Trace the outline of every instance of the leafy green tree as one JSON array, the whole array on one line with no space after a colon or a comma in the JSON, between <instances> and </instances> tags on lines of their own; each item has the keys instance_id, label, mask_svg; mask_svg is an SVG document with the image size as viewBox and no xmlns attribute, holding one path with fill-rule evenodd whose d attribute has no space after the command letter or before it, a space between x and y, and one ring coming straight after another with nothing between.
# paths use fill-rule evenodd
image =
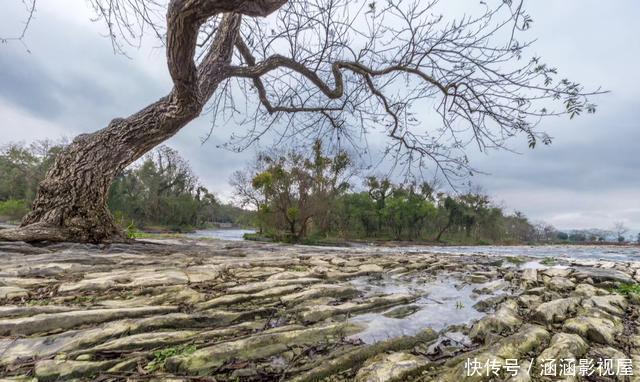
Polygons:
<instances>
[{"instance_id":1,"label":"leafy green tree","mask_svg":"<svg viewBox=\"0 0 640 382\"><path fill-rule=\"evenodd\" d=\"M332 157L324 155L321 142L319 140L314 142L311 153L306 153L293 150L282 153L262 153L257 159L260 163L255 167L263 170L254 175L251 181L252 188L260 194L256 199L265 201L260 205L258 215L262 223L270 221L276 229L286 231L287 240L298 241L306 237L312 224L319 232L326 232L330 225L331 214L334 209L337 198L350 187L345 178L351 161L346 153L340 152Z\"/></svg>"}]
</instances>

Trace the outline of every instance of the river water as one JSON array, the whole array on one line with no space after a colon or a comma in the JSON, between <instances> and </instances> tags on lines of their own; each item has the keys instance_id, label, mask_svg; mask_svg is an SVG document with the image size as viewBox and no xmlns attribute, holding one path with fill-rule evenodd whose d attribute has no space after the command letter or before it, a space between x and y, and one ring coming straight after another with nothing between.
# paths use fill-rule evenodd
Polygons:
<instances>
[{"instance_id":1,"label":"river water","mask_svg":"<svg viewBox=\"0 0 640 382\"><path fill-rule=\"evenodd\" d=\"M448 254L482 254L498 256L528 256L536 258L553 257L559 259L600 260L626 262L627 261L640 261L640 246L604 245L550 245L548 246L413 246L391 247L377 247L380 252L424 252ZM256 232L252 230L240 229L217 229L215 230L203 230L187 235L193 238L211 238L223 240L239 241L243 240L243 234ZM357 247L363 247L359 243Z\"/></svg>"},{"instance_id":2,"label":"river water","mask_svg":"<svg viewBox=\"0 0 640 382\"><path fill-rule=\"evenodd\" d=\"M640 261L640 246L604 245L551 245L547 246L420 246L401 248L405 252L426 252L448 254L481 254L499 256L528 256L538 258L554 257L558 259L599 260L623 262L630 261ZM391 248L388 250L398 251L398 248Z\"/></svg>"},{"instance_id":3,"label":"river water","mask_svg":"<svg viewBox=\"0 0 640 382\"><path fill-rule=\"evenodd\" d=\"M209 238L223 240L236 241L240 241L244 240L244 234L251 233L255 233L255 230L239 229L216 229L212 230L199 230L193 233L188 234L185 236L192 238Z\"/></svg>"}]
</instances>

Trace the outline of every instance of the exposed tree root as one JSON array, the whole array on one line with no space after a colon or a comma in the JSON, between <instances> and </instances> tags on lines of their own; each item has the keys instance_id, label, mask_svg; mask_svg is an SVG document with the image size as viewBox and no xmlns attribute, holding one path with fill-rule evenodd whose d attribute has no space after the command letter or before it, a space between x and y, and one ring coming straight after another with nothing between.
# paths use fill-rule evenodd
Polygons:
<instances>
[{"instance_id":1,"label":"exposed tree root","mask_svg":"<svg viewBox=\"0 0 640 382\"><path fill-rule=\"evenodd\" d=\"M82 235L74 234L72 230L41 223L32 224L20 227L0 230L0 241L21 241L29 243L40 242L77 242L96 243L89 235ZM121 243L127 241L123 234L116 234L109 238L101 240L101 243Z\"/></svg>"}]
</instances>

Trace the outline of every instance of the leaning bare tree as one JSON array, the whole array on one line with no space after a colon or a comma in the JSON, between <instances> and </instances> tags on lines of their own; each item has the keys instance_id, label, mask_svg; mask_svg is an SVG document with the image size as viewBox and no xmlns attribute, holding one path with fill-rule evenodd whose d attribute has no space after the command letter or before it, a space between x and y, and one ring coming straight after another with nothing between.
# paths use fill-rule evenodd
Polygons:
<instances>
[{"instance_id":1,"label":"leaning bare tree","mask_svg":"<svg viewBox=\"0 0 640 382\"><path fill-rule=\"evenodd\" d=\"M359 146L373 131L387 136L385 152L402 165L420 168L429 164L448 179L466 175L472 169L464 153L469 144L481 149L502 148L508 138L523 134L533 147L538 141L549 143L551 139L536 128L543 117L578 114L595 110L588 97L599 92L585 91L580 84L557 77L555 68L525 54L531 43L518 38L532 23L521 2L509 0L488 0L464 9L475 16L440 15L449 7L436 1L392 0L367 2L346 0L88 0L108 29L115 51L124 52L129 44L138 45L148 30L163 42L173 86L169 94L127 118L116 118L100 131L78 136L59 156L40 187L31 211L17 229L0 231L0 239L34 241L113 242L123 238L106 206L107 192L115 175L154 147L169 138L208 109L218 121L242 123L245 127L231 141L238 149L259 139L269 130L286 139L296 135L314 139L321 137Z\"/></svg>"}]
</instances>

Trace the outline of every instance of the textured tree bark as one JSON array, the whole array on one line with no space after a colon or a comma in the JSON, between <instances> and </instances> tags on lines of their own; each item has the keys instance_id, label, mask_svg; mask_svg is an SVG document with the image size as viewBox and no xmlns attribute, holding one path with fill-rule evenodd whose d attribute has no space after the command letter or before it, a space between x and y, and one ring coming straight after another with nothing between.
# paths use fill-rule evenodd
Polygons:
<instances>
[{"instance_id":1,"label":"textured tree bark","mask_svg":"<svg viewBox=\"0 0 640 382\"><path fill-rule=\"evenodd\" d=\"M0 240L105 243L125 240L123 233L116 225L107 207L108 190L117 173L159 144L172 136L201 113L204 105L228 74L227 69L231 61L243 14L255 16L265 16L279 8L286 1L280 0L252 1L172 0L168 9L167 62L174 86L170 94L126 119L115 119L105 128L95 133L78 136L72 143L60 153L39 189L31 211L24 219L19 228L0 231ZM197 68L194 61L197 37L201 26L210 16L234 10L239 13L225 13L210 49Z\"/></svg>"},{"instance_id":2,"label":"textured tree bark","mask_svg":"<svg viewBox=\"0 0 640 382\"><path fill-rule=\"evenodd\" d=\"M199 109L175 108L174 97L170 95L126 119L114 119L108 127L95 133L78 136L57 158L53 166L40 186L31 211L24 219L20 228L11 232L2 232L0 236L11 239L11 233L19 235L14 239L29 241L67 241L95 243L121 241L125 239L121 231L115 224L107 206L107 198L110 185L117 173L157 145L175 134L190 121L198 115Z\"/></svg>"}]
</instances>

